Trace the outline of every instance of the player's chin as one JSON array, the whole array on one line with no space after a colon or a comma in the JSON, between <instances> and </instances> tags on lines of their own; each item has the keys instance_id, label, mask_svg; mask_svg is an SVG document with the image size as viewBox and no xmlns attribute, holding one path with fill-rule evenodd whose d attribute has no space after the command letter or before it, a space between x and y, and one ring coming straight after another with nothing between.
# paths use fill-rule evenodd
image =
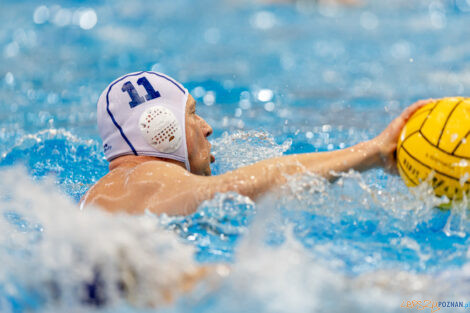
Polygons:
<instances>
[{"instance_id":1,"label":"player's chin","mask_svg":"<svg viewBox=\"0 0 470 313\"><path fill-rule=\"evenodd\" d=\"M212 174L211 169L209 164L204 171L204 176L211 176Z\"/></svg>"},{"instance_id":2,"label":"player's chin","mask_svg":"<svg viewBox=\"0 0 470 313\"><path fill-rule=\"evenodd\" d=\"M215 157L211 154L209 154L208 158L206 160L205 169L204 167L203 175L206 176L211 176L212 174L210 166L211 163L214 163L215 159Z\"/></svg>"},{"instance_id":3,"label":"player's chin","mask_svg":"<svg viewBox=\"0 0 470 313\"><path fill-rule=\"evenodd\" d=\"M210 176L212 175L211 166L210 168L211 163L214 163L215 159L213 155L211 154L209 158L209 162L207 164L206 169L205 173L206 171L206 176Z\"/></svg>"}]
</instances>

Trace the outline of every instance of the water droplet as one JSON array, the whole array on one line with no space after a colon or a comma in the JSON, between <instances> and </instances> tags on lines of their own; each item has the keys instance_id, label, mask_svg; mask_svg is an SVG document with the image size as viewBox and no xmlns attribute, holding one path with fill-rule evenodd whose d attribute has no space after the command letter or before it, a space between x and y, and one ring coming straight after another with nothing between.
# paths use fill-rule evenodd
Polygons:
<instances>
[{"instance_id":1,"label":"water droplet","mask_svg":"<svg viewBox=\"0 0 470 313\"><path fill-rule=\"evenodd\" d=\"M273 91L269 89L262 89L258 92L258 96L257 97L259 101L266 102L271 101L273 97Z\"/></svg>"},{"instance_id":2,"label":"water droplet","mask_svg":"<svg viewBox=\"0 0 470 313\"><path fill-rule=\"evenodd\" d=\"M216 98L215 93L213 91L209 91L204 95L203 100L204 104L208 106L212 106L215 102Z\"/></svg>"},{"instance_id":3,"label":"water droplet","mask_svg":"<svg viewBox=\"0 0 470 313\"><path fill-rule=\"evenodd\" d=\"M33 21L37 24L42 24L48 21L50 15L49 10L46 6L43 5L36 8L33 15Z\"/></svg>"},{"instance_id":4,"label":"water droplet","mask_svg":"<svg viewBox=\"0 0 470 313\"><path fill-rule=\"evenodd\" d=\"M14 84L15 80L14 75L10 72L9 72L5 75L5 79L4 77L6 84L7 84L11 86Z\"/></svg>"},{"instance_id":5,"label":"water droplet","mask_svg":"<svg viewBox=\"0 0 470 313\"><path fill-rule=\"evenodd\" d=\"M250 100L246 99L242 99L241 101L240 99L239 105L241 109L247 110L251 108L251 104Z\"/></svg>"},{"instance_id":6,"label":"water droplet","mask_svg":"<svg viewBox=\"0 0 470 313\"><path fill-rule=\"evenodd\" d=\"M251 20L251 25L256 28L260 29L265 30L272 28L275 24L276 22L276 18L274 14L270 12L266 11L260 11L253 16Z\"/></svg>"},{"instance_id":7,"label":"water droplet","mask_svg":"<svg viewBox=\"0 0 470 313\"><path fill-rule=\"evenodd\" d=\"M273 102L267 102L266 104L265 102L264 108L266 111L271 112L274 110L275 106Z\"/></svg>"},{"instance_id":8,"label":"water droplet","mask_svg":"<svg viewBox=\"0 0 470 313\"><path fill-rule=\"evenodd\" d=\"M201 98L205 95L206 91L203 87L199 86L197 87L195 87L191 92L192 95L196 98Z\"/></svg>"},{"instance_id":9,"label":"water droplet","mask_svg":"<svg viewBox=\"0 0 470 313\"><path fill-rule=\"evenodd\" d=\"M93 9L87 9L81 14L79 22L80 27L85 30L89 30L93 28L97 23L98 19L96 13Z\"/></svg>"},{"instance_id":10,"label":"water droplet","mask_svg":"<svg viewBox=\"0 0 470 313\"><path fill-rule=\"evenodd\" d=\"M6 47L4 49L4 56L7 58L11 58L16 56L19 52L19 46L17 42L13 42L6 45Z\"/></svg>"}]
</instances>

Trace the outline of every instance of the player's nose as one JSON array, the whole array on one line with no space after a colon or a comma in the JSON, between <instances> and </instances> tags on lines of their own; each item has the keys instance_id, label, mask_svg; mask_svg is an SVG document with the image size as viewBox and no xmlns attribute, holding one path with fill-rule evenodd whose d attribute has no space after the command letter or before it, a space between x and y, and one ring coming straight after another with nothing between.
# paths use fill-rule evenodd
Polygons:
<instances>
[{"instance_id":1,"label":"player's nose","mask_svg":"<svg viewBox=\"0 0 470 313\"><path fill-rule=\"evenodd\" d=\"M213 129L212 128L205 120L201 118L203 125L204 136L207 137L208 137L213 133Z\"/></svg>"}]
</instances>

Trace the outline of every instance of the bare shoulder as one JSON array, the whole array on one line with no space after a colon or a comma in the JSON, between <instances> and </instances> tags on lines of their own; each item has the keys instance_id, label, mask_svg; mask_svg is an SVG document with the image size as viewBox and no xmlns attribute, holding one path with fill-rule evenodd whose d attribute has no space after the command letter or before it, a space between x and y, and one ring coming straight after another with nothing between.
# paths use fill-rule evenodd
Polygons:
<instances>
[{"instance_id":1,"label":"bare shoulder","mask_svg":"<svg viewBox=\"0 0 470 313\"><path fill-rule=\"evenodd\" d=\"M186 214L195 210L194 202L193 187L198 184L198 177L190 173L180 166L168 162L156 161L148 161L132 167L117 168L109 173L97 182L87 193L82 200L82 205L93 205L112 212L125 212L133 214L141 214L148 210L157 214L166 213L171 215L180 214Z\"/></svg>"},{"instance_id":2,"label":"bare shoulder","mask_svg":"<svg viewBox=\"0 0 470 313\"><path fill-rule=\"evenodd\" d=\"M134 183L133 187L140 190L134 190L134 194L142 193L142 188L151 190L143 191L148 196L145 208L157 214L164 213L171 215L183 215L191 213L195 211L199 202L199 198L200 190L204 184L204 177L192 174L180 166L166 162L153 161L146 162L136 167L130 178Z\"/></svg>"},{"instance_id":3,"label":"bare shoulder","mask_svg":"<svg viewBox=\"0 0 470 313\"><path fill-rule=\"evenodd\" d=\"M168 179L172 180L177 179L188 179L194 175L190 173L185 169L180 166L168 162L160 161L149 161L140 164L133 168L129 174L131 179L140 180L150 180L155 179L160 181Z\"/></svg>"}]
</instances>

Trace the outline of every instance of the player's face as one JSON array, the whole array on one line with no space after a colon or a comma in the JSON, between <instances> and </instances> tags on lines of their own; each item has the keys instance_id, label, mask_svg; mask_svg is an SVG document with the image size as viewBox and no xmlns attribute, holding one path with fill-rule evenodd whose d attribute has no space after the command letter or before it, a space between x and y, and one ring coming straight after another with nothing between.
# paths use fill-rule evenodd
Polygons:
<instances>
[{"instance_id":1,"label":"player's face","mask_svg":"<svg viewBox=\"0 0 470 313\"><path fill-rule=\"evenodd\" d=\"M189 95L186 105L186 136L188 153L188 157L192 173L200 175L204 175L208 176L211 175L210 163L214 162L215 158L210 152L211 146L207 139L207 137L211 135L213 131L210 125L202 118L196 114L196 103L193 97Z\"/></svg>"}]
</instances>

